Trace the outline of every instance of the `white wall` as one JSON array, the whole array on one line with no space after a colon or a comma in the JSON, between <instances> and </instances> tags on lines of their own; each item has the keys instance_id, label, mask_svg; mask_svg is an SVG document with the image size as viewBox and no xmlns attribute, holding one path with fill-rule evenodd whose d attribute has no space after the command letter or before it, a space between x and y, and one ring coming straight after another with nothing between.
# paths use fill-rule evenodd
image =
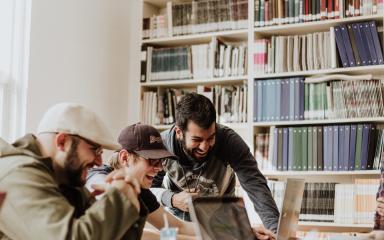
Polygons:
<instances>
[{"instance_id":1,"label":"white wall","mask_svg":"<svg viewBox=\"0 0 384 240\"><path fill-rule=\"evenodd\" d=\"M32 0L32 8L29 77L27 103L27 132L34 132L43 113L50 106L56 103L64 101L78 102L89 107L98 113L116 136L121 128L132 122L137 121L139 108L138 103L139 56L140 52L138 47L140 25L138 21L141 10L137 10L140 0L47 0Z\"/></svg>"}]
</instances>

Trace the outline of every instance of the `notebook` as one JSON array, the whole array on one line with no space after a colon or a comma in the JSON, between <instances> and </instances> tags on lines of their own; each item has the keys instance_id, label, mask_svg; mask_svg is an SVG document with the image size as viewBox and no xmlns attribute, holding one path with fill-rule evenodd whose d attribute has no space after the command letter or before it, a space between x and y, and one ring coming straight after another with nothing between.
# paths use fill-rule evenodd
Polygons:
<instances>
[{"instance_id":1,"label":"notebook","mask_svg":"<svg viewBox=\"0 0 384 240\"><path fill-rule=\"evenodd\" d=\"M189 200L189 209L192 221L193 221L196 235L198 240L251 240L256 239L251 227L242 198L234 197L198 197ZM281 240L290 239L295 236L296 232L305 184L303 179L288 179L286 187L282 209L279 220L277 236L277 239Z\"/></svg>"}]
</instances>

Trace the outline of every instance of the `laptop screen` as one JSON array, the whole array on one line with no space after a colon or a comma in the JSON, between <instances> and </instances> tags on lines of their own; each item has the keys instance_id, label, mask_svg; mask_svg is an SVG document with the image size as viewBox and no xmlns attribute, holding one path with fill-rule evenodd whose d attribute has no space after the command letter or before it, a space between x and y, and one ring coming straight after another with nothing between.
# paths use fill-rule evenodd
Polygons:
<instances>
[{"instance_id":1,"label":"laptop screen","mask_svg":"<svg viewBox=\"0 0 384 240\"><path fill-rule=\"evenodd\" d=\"M251 228L244 204L243 199L242 198L228 197L199 197L190 201L190 212L192 219L195 224L196 233L199 239L204 240L213 240L217 239L222 240L252 240L256 238Z\"/></svg>"}]
</instances>

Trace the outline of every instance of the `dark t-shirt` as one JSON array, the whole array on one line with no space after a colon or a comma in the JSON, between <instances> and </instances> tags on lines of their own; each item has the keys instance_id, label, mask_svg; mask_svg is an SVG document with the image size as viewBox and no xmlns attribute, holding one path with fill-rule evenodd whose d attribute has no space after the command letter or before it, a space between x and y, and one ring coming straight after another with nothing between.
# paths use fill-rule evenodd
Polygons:
<instances>
[{"instance_id":1,"label":"dark t-shirt","mask_svg":"<svg viewBox=\"0 0 384 240\"><path fill-rule=\"evenodd\" d=\"M141 192L139 196L147 208L149 212L150 213L151 213L157 210L160 206L160 204L158 203L156 198L149 189L141 189Z\"/></svg>"}]
</instances>

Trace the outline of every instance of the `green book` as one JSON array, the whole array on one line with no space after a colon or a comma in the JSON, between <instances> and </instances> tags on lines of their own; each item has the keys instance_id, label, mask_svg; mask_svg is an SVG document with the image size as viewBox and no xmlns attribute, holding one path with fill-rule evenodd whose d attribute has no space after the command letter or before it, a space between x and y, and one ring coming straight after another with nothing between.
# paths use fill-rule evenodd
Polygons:
<instances>
[{"instance_id":1,"label":"green book","mask_svg":"<svg viewBox=\"0 0 384 240\"><path fill-rule=\"evenodd\" d=\"M356 139L355 160L355 170L361 170L361 158L362 142L363 126L362 124L358 124L357 126Z\"/></svg>"},{"instance_id":2,"label":"green book","mask_svg":"<svg viewBox=\"0 0 384 240\"><path fill-rule=\"evenodd\" d=\"M316 126L313 127L312 136L313 145L312 148L312 169L313 171L317 171L318 165L317 166L318 160L317 162L318 154L318 135L318 127Z\"/></svg>"},{"instance_id":3,"label":"green book","mask_svg":"<svg viewBox=\"0 0 384 240\"><path fill-rule=\"evenodd\" d=\"M296 133L294 137L294 164L296 167L296 171L302 171L302 154L301 150L302 146L302 128L300 127L296 127L298 128L295 128Z\"/></svg>"},{"instance_id":4,"label":"green book","mask_svg":"<svg viewBox=\"0 0 384 240\"><path fill-rule=\"evenodd\" d=\"M313 169L313 164L312 166L313 160L312 161L313 155L313 128L311 125L309 128L308 126L307 133L308 150L307 159L307 169L308 171L312 171Z\"/></svg>"},{"instance_id":5,"label":"green book","mask_svg":"<svg viewBox=\"0 0 384 240\"><path fill-rule=\"evenodd\" d=\"M301 138L300 142L299 149L301 148L301 170L303 171L307 171L308 169L308 153L309 149L308 134L308 129L310 129L306 127L302 127L301 130Z\"/></svg>"}]
</instances>

